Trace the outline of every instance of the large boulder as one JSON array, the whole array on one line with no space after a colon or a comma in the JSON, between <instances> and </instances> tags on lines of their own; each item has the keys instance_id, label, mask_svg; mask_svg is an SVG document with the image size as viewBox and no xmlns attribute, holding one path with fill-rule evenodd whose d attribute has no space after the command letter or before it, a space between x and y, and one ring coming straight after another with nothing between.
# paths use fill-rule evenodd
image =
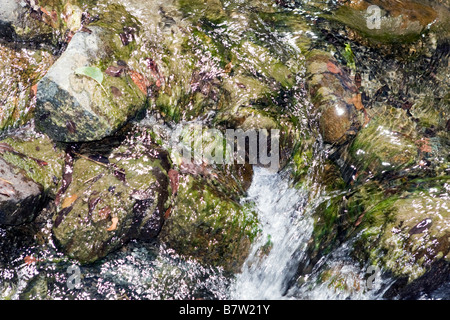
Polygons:
<instances>
[{"instance_id":1,"label":"large boulder","mask_svg":"<svg viewBox=\"0 0 450 320\"><path fill-rule=\"evenodd\" d=\"M82 263L91 263L120 247L131 239L137 238L146 240L153 239L159 232L163 222L170 190L169 186L167 153L142 140L133 142L134 138L131 133L125 142L111 152L109 156L94 154L74 154L79 158L75 160L70 184L61 196L54 218L53 232L58 244L66 254L78 260Z\"/></svg>"},{"instance_id":2,"label":"large boulder","mask_svg":"<svg viewBox=\"0 0 450 320\"><path fill-rule=\"evenodd\" d=\"M36 120L38 127L56 141L70 142L99 140L114 133L141 110L145 107L146 95L146 83L143 75L136 71L130 69L129 65L139 63L129 57L134 47L132 43L138 27L137 22L121 7L114 7L126 17L122 24L111 20L112 12L102 18L83 32L79 32L74 35L66 50L38 84L37 91ZM91 68L84 72L79 71L81 67Z\"/></svg>"},{"instance_id":3,"label":"large boulder","mask_svg":"<svg viewBox=\"0 0 450 320\"><path fill-rule=\"evenodd\" d=\"M352 1L347 2L341 6L334 12L326 17L340 22L354 30L364 38L375 44L395 44L412 42L418 40L423 33L431 29L440 33L439 36L448 35L448 8L442 5L414 1L410 0L401 2L377 0L367 1Z\"/></svg>"},{"instance_id":4,"label":"large boulder","mask_svg":"<svg viewBox=\"0 0 450 320\"><path fill-rule=\"evenodd\" d=\"M164 244L173 249L179 254L190 256L203 263L222 267L227 271L238 272L249 253L251 243L260 230L256 213L250 204L242 204L218 192L216 188L208 183L202 177L189 174L184 174L179 176L177 196L159 237Z\"/></svg>"},{"instance_id":5,"label":"large boulder","mask_svg":"<svg viewBox=\"0 0 450 320\"><path fill-rule=\"evenodd\" d=\"M170 178L173 195L170 206L165 215L165 221L158 239L167 247L175 250L178 254L193 258L201 263L222 267L228 271L238 271L242 265L249 252L250 246L259 229L257 216L255 211L250 203L244 204L240 202L245 195L251 183L253 172L252 166L247 163L243 164L235 163L216 163L215 158L223 151L225 156L224 140L225 134L216 129L212 130L197 123L181 124L174 128L170 128L150 118L140 124L147 136L170 151L172 166L168 174ZM225 160L221 155L219 160Z\"/></svg>"},{"instance_id":6,"label":"large boulder","mask_svg":"<svg viewBox=\"0 0 450 320\"><path fill-rule=\"evenodd\" d=\"M448 226L450 222L449 199L444 186L449 177L424 178L409 182L402 178L390 180L391 188L380 186L379 181L370 181L363 185L350 189L350 192L336 195L336 191L343 188L335 185L335 189L317 208L315 214L314 232L308 247L308 258L300 265L299 274L309 274L320 259L333 254L339 246L350 249L350 255L361 266L375 266L394 280L395 284L385 293L385 298L401 298L412 297L423 289L423 292L430 292L446 281L450 255ZM326 266L320 270L326 273ZM421 288L418 292L412 288ZM361 289L358 284L357 292Z\"/></svg>"},{"instance_id":7,"label":"large boulder","mask_svg":"<svg viewBox=\"0 0 450 320\"><path fill-rule=\"evenodd\" d=\"M410 283L426 273L432 265L441 260L450 261L450 234L449 230L450 220L449 200L442 185L437 184L428 192L410 192L400 197L396 195L388 197L371 207L367 206L368 210L360 216L361 225L357 226L362 233L355 243L354 255L362 260L369 259L372 263L392 272L397 277L403 277ZM371 200L367 199L366 204Z\"/></svg>"}]
</instances>

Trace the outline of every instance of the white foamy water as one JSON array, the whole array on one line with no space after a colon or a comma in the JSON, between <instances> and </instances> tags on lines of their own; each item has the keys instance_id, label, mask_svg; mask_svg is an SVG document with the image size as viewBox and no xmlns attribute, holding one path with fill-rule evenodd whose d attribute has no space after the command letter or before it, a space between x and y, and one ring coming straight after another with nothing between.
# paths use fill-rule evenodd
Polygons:
<instances>
[{"instance_id":1,"label":"white foamy water","mask_svg":"<svg viewBox=\"0 0 450 320\"><path fill-rule=\"evenodd\" d=\"M231 285L230 295L231 299L265 299L269 300L290 299L317 299L321 300L352 299L358 300L375 299L380 299L391 283L393 279L382 279L381 270L369 272L369 265L361 266L349 256L353 246L350 242L345 242L332 253L322 258L314 267L311 274L302 276L300 283L296 277L296 272L300 263L306 256L307 244L311 237L314 225L314 221L311 215L316 203L320 203L320 195L316 194L312 200L307 191L296 189L289 186L289 181L282 178L281 174L270 174L267 170L260 168L255 168L254 177L246 200L255 202L261 224L261 234L254 244L251 252L244 265L240 274L236 275L235 282Z\"/></svg>"},{"instance_id":2,"label":"white foamy water","mask_svg":"<svg viewBox=\"0 0 450 320\"><path fill-rule=\"evenodd\" d=\"M253 181L248 193L248 199L255 202L261 224L262 231L243 267L242 273L238 274L231 290L231 298L236 299L282 299L286 288L287 282L295 273L297 264L305 250L306 244L311 235L313 227L312 219L303 211L307 196L304 192L290 187L287 181L283 180L279 174L269 174L264 168L255 168ZM264 254L264 248L271 251Z\"/></svg>"}]
</instances>

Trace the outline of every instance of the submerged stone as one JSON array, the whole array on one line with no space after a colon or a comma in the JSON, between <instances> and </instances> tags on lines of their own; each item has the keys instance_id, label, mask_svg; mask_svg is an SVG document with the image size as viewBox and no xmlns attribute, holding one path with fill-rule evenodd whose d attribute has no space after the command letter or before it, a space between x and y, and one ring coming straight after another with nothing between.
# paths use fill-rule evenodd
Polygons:
<instances>
[{"instance_id":1,"label":"submerged stone","mask_svg":"<svg viewBox=\"0 0 450 320\"><path fill-rule=\"evenodd\" d=\"M429 189L432 192L415 192L403 198L388 198L365 214L373 218L366 217L359 228L362 232L361 237L356 240L354 254L360 258L366 255L372 262L381 266L392 272L397 277L406 277L409 283L424 275L437 261L444 260L450 262L449 230L450 224L450 215L448 195L440 195L441 187Z\"/></svg>"},{"instance_id":2,"label":"submerged stone","mask_svg":"<svg viewBox=\"0 0 450 320\"><path fill-rule=\"evenodd\" d=\"M345 24L358 32L364 37L376 43L392 44L412 42L418 40L421 34L425 31L438 20L440 24L444 23L446 18L439 13L443 8L438 9L426 4L408 0L400 2L376 0L377 1L351 1L339 7L339 9L330 16L326 15L325 16Z\"/></svg>"},{"instance_id":3,"label":"submerged stone","mask_svg":"<svg viewBox=\"0 0 450 320\"><path fill-rule=\"evenodd\" d=\"M361 124L357 112L360 106L355 105L353 98L357 93L356 87L349 75L332 57L329 53L318 50L314 50L309 53L306 65L307 71L307 83L310 97L316 112L320 115L319 120L320 133L326 143L339 145L349 141L357 132Z\"/></svg>"},{"instance_id":4,"label":"submerged stone","mask_svg":"<svg viewBox=\"0 0 450 320\"><path fill-rule=\"evenodd\" d=\"M378 111L371 119L367 126L361 129L349 148L350 158L350 162L361 176L360 180L369 175L378 177L385 172L398 171L414 165L418 160L418 146L416 142L419 138L416 125L407 115L405 110L389 107L385 107Z\"/></svg>"}]
</instances>

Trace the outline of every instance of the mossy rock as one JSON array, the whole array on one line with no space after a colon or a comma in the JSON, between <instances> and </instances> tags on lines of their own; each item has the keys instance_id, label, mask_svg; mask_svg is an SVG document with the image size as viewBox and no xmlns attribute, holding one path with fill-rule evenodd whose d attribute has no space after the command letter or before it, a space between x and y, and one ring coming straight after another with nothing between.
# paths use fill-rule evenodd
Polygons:
<instances>
[{"instance_id":1,"label":"mossy rock","mask_svg":"<svg viewBox=\"0 0 450 320\"><path fill-rule=\"evenodd\" d=\"M38 44L49 44L55 46L59 46L66 41L66 31L75 32L81 27L81 20L83 11L89 7L90 9L95 5L95 1L91 0L69 0L57 1L51 0L29 1L24 1L20 2L12 0L6 0L1 3L5 7L5 11L0 14L0 24L2 24L2 29L0 36L5 38L9 41L23 41Z\"/></svg>"},{"instance_id":2,"label":"mossy rock","mask_svg":"<svg viewBox=\"0 0 450 320\"><path fill-rule=\"evenodd\" d=\"M331 15L324 15L324 17L341 22L360 33L364 37L376 43L390 44L403 43L409 43L418 40L420 36L438 16L438 12L430 6L413 1L405 1L401 3L377 0L378 1L361 1L343 5ZM378 7L381 17L379 26L370 26L367 21L375 14L367 11L370 5L375 5Z\"/></svg>"},{"instance_id":3,"label":"mossy rock","mask_svg":"<svg viewBox=\"0 0 450 320\"><path fill-rule=\"evenodd\" d=\"M233 199L237 200L244 196L250 186L253 175L253 166L247 162L238 164L233 156L227 156L231 153L226 150L226 131L214 128L210 128L198 123L181 123L174 128L170 128L153 118L152 120L146 119L139 123L139 136L144 137L148 137L153 143L157 144L162 148L168 151L172 165L172 169L180 173L187 173L195 175L201 175L206 181L214 186L225 195Z\"/></svg>"},{"instance_id":4,"label":"mossy rock","mask_svg":"<svg viewBox=\"0 0 450 320\"><path fill-rule=\"evenodd\" d=\"M330 196L328 200L321 203L314 212L314 228L309 249L310 255L314 261L323 255L327 254L336 246L339 234L339 233L343 229L339 227L342 222L342 213L345 205L342 199L342 195L339 194Z\"/></svg>"},{"instance_id":5,"label":"mossy rock","mask_svg":"<svg viewBox=\"0 0 450 320\"><path fill-rule=\"evenodd\" d=\"M386 107L379 110L371 119L367 126L361 129L349 148L350 162L360 173L365 172L360 178L362 180L365 176L370 175L378 177L386 172L393 171L398 171L414 165L418 160L418 147L415 142L419 137L416 124L407 114L405 110L390 107Z\"/></svg>"},{"instance_id":6,"label":"mossy rock","mask_svg":"<svg viewBox=\"0 0 450 320\"><path fill-rule=\"evenodd\" d=\"M206 19L212 22L221 22L221 20L225 18L226 14L221 1L219 0L178 0L178 4L180 9L185 15L194 20Z\"/></svg>"},{"instance_id":7,"label":"mossy rock","mask_svg":"<svg viewBox=\"0 0 450 320\"><path fill-rule=\"evenodd\" d=\"M3 152L2 156L6 161L23 170L29 178L43 186L43 190L49 197L55 197L57 191L61 180L64 163L64 158L65 152L62 146L55 143L46 135L33 132L31 129L26 135L17 135L5 138L0 142L5 143L12 147L14 152L7 151Z\"/></svg>"},{"instance_id":8,"label":"mossy rock","mask_svg":"<svg viewBox=\"0 0 450 320\"><path fill-rule=\"evenodd\" d=\"M315 221L313 235L308 249L313 262L329 253L341 243L348 241L352 244L353 248L351 255L362 264L369 264L377 266L386 272L390 272L396 279L407 279L408 284L419 278L427 276L427 272L439 261L449 261L450 255L448 225L450 221L449 201L445 189L445 182L449 180L448 176L437 176L406 180L401 177L390 181L389 186L382 186L376 181L368 181L363 185L353 187L347 191L342 187L327 192L328 195L315 211L314 216Z\"/></svg>"},{"instance_id":9,"label":"mossy rock","mask_svg":"<svg viewBox=\"0 0 450 320\"><path fill-rule=\"evenodd\" d=\"M151 102L154 108L168 121L173 121L178 122L186 120L187 121L194 119L211 110L217 109L221 103L220 98L222 95L221 85L222 77L219 71L223 69L225 65L223 57L217 53L222 51L216 42L215 44L204 32L195 30L190 33L178 33L166 38L164 43L162 43L163 49L162 57L159 67L163 74L170 76L165 77L163 85L152 98ZM202 58L212 54L211 67L216 71L202 70L199 66Z\"/></svg>"},{"instance_id":10,"label":"mossy rock","mask_svg":"<svg viewBox=\"0 0 450 320\"><path fill-rule=\"evenodd\" d=\"M256 15L260 13L246 7L267 7L265 18L268 24L276 22L270 17L278 12L269 0L256 3L231 3L225 7L220 1L179 1L180 10L186 15L187 19L182 19L185 32L176 31L154 46L161 50L160 68L166 76L164 84L152 100L152 106L167 120L176 122L193 120L209 112L236 112L239 107L257 103L267 103L272 99L277 99L281 93L294 87L297 80L297 74L301 72L303 67L302 57L295 48L289 45L272 48L272 42L261 43L257 37L258 32L267 32L266 26ZM252 26L241 29L232 27L241 19L247 19ZM248 16L240 14L241 6L250 12ZM284 18L278 15L275 20L279 22ZM293 16L289 24L295 25ZM225 28L221 33L216 32L220 28ZM219 13L218 17L210 13ZM176 14L170 13L177 20ZM222 24L219 28L217 20Z\"/></svg>"},{"instance_id":11,"label":"mossy rock","mask_svg":"<svg viewBox=\"0 0 450 320\"><path fill-rule=\"evenodd\" d=\"M227 104L222 108L223 112L228 111L232 113L239 112L239 108L248 106L251 104L259 101L268 99L273 93L270 87L262 81L246 74L242 68L235 68L232 76L226 77L223 81L223 87L229 94Z\"/></svg>"},{"instance_id":12,"label":"mossy rock","mask_svg":"<svg viewBox=\"0 0 450 320\"><path fill-rule=\"evenodd\" d=\"M300 34L300 36L295 37L294 41L296 46L300 50L302 54L306 55L311 45L311 38L308 37L307 33L310 29L306 21L300 18L298 14L294 14L290 11L282 11L277 8L273 7L276 12L264 12L258 11L257 13L260 18L266 23L279 32L291 32L296 34Z\"/></svg>"},{"instance_id":13,"label":"mossy rock","mask_svg":"<svg viewBox=\"0 0 450 320\"><path fill-rule=\"evenodd\" d=\"M249 252L250 245L259 232L259 227L256 213L250 204L241 204L224 196L201 178L190 175L181 175L176 199L169 216L166 220L160 235L160 240L179 254L190 256L203 263L222 267L227 271L235 272L239 271Z\"/></svg>"},{"instance_id":14,"label":"mossy rock","mask_svg":"<svg viewBox=\"0 0 450 320\"><path fill-rule=\"evenodd\" d=\"M285 88L291 88L295 83L295 74L292 73L289 68L273 55L269 50L250 41L242 41L239 47L234 48L233 52L237 61L240 61L240 65L249 72L254 74L259 73L268 79L272 79Z\"/></svg>"},{"instance_id":15,"label":"mossy rock","mask_svg":"<svg viewBox=\"0 0 450 320\"><path fill-rule=\"evenodd\" d=\"M418 120L419 125L424 128L436 129L437 128L443 131L446 131L446 125L450 118L450 113L448 110L448 106L450 103L450 94L447 93L442 99L437 98L430 95L419 96L415 101L413 105L410 110L411 115Z\"/></svg>"},{"instance_id":16,"label":"mossy rock","mask_svg":"<svg viewBox=\"0 0 450 320\"><path fill-rule=\"evenodd\" d=\"M27 177L22 170L10 164L0 157L0 172L2 176L0 180L2 188L0 195L0 225L4 225L15 226L33 221L33 220L41 208L45 199L42 186Z\"/></svg>"},{"instance_id":17,"label":"mossy rock","mask_svg":"<svg viewBox=\"0 0 450 320\"><path fill-rule=\"evenodd\" d=\"M351 296L358 293L363 291L362 280L359 274L347 266L345 266L342 262L334 263L328 266L325 266L318 276L317 281L322 286L326 285L327 288L332 291L339 296Z\"/></svg>"},{"instance_id":18,"label":"mossy rock","mask_svg":"<svg viewBox=\"0 0 450 320\"><path fill-rule=\"evenodd\" d=\"M12 49L7 46L0 46L0 68L2 71L2 77L0 80L0 99L2 102L0 109L0 132L10 128L17 127L24 124L32 118L35 105L34 93L32 88L40 79L55 61L55 57L51 54L42 50L34 50L30 49L25 51Z\"/></svg>"},{"instance_id":19,"label":"mossy rock","mask_svg":"<svg viewBox=\"0 0 450 320\"><path fill-rule=\"evenodd\" d=\"M168 205L167 201L169 197L169 180L167 175L168 163L167 154L151 145L127 142L114 149L108 158L103 157L101 161L94 161L88 156L82 157L75 161L72 176L72 182L61 197L54 219L53 233L58 244L67 255L78 260L82 263L91 263L120 247L131 239L137 238L147 240L155 238L161 228L165 211Z\"/></svg>"},{"instance_id":20,"label":"mossy rock","mask_svg":"<svg viewBox=\"0 0 450 320\"><path fill-rule=\"evenodd\" d=\"M408 284L424 275L434 264L441 260L450 261L450 235L449 231L450 218L449 201L444 192L444 196L439 196L443 191L443 185L437 185L427 191L416 191L401 197L390 197L382 201L376 206L365 213L361 224L357 229L361 234L356 240L354 247L354 256L364 260L369 259L372 263L391 271L397 278L408 278Z\"/></svg>"},{"instance_id":21,"label":"mossy rock","mask_svg":"<svg viewBox=\"0 0 450 320\"><path fill-rule=\"evenodd\" d=\"M37 90L36 121L38 127L56 141L73 142L99 140L114 133L146 106L146 93L142 92L128 74L118 77L103 75L103 80L101 84L89 76L76 74L76 70L81 67L97 68L103 74L109 66L114 66L118 60L129 61L132 46L123 46L118 34L110 30L95 26L90 27L91 33L83 32L77 33L72 39L67 49L38 84Z\"/></svg>"}]
</instances>

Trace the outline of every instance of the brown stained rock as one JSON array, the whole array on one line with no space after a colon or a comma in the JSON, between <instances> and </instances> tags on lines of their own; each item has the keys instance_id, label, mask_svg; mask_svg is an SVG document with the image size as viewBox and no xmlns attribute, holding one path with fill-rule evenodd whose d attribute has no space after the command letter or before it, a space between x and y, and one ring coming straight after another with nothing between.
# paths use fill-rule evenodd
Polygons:
<instances>
[{"instance_id":1,"label":"brown stained rock","mask_svg":"<svg viewBox=\"0 0 450 320\"><path fill-rule=\"evenodd\" d=\"M352 78L334 60L329 53L318 51L313 51L307 61L307 83L311 100L315 106L315 110L319 113L319 122L320 132L325 142L331 144L342 144L349 141L354 132L360 125L355 116L357 110L364 110L360 99L355 99L356 86Z\"/></svg>"},{"instance_id":2,"label":"brown stained rock","mask_svg":"<svg viewBox=\"0 0 450 320\"><path fill-rule=\"evenodd\" d=\"M352 125L351 116L351 112L348 106L342 102L338 101L334 103L330 103L326 106L324 108L320 118L320 127L322 136L326 142L333 143L338 143L342 141L346 140L346 132L350 129Z\"/></svg>"}]
</instances>

